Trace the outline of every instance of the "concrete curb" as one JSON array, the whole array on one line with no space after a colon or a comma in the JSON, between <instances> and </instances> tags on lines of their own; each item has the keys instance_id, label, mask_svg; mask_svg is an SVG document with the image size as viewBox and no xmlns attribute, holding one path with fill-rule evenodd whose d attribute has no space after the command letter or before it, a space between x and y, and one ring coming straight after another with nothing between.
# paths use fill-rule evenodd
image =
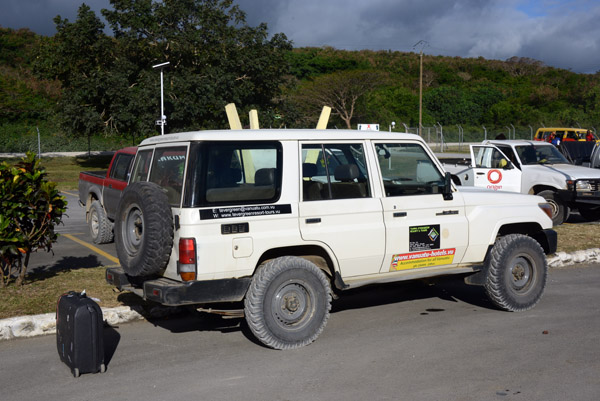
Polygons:
<instances>
[{"instance_id":1,"label":"concrete curb","mask_svg":"<svg viewBox=\"0 0 600 401\"><path fill-rule=\"evenodd\" d=\"M56 321L55 313L48 313L46 314L9 318L0 320L0 341L26 337L31 337L56 333ZM182 308L178 307L173 307L157 306L146 310L140 306L122 306L113 308L103 308L103 316L109 325L116 325L137 320L148 319L155 319L177 314L182 312ZM594 249L582 250L570 253L563 252L559 252L547 258L548 264L550 268L556 268L581 263L600 263L600 248L594 248Z\"/></svg>"},{"instance_id":2,"label":"concrete curb","mask_svg":"<svg viewBox=\"0 0 600 401\"><path fill-rule=\"evenodd\" d=\"M56 333L56 317L55 313L45 313L47 314L24 316L4 319L0 320L0 341L26 337L32 337ZM182 312L182 308L174 307L156 306L149 309L145 309L140 306L121 306L113 308L102 308L103 316L108 325L112 326L137 320L159 318L180 313Z\"/></svg>"}]
</instances>

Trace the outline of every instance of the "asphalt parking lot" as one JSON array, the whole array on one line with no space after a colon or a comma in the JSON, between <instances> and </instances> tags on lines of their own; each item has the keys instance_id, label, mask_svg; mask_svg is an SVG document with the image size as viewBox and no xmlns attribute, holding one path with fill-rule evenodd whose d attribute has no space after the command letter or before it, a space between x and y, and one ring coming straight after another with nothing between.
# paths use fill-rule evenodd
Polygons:
<instances>
[{"instance_id":1,"label":"asphalt parking lot","mask_svg":"<svg viewBox=\"0 0 600 401\"><path fill-rule=\"evenodd\" d=\"M76 380L58 358L54 335L0 342L0 383L3 401L51 399L72 400L92 399L123 400L205 399L210 400L402 400L596 400L600 391L600 351L597 334L600 330L600 264L551 269L547 290L542 300L533 310L521 314L497 311L487 300L479 287L465 286L458 277L434 282L409 282L367 287L349 291L334 302L331 317L324 332L314 344L295 351L272 351L255 342L242 319L226 319L200 313L106 327L104 333L107 372L103 374L86 374ZM58 228L61 235L53 255L40 252L33 255L31 269L51 269L116 265L114 244L92 245L84 218L84 209L78 205L76 193L66 193L69 204L65 225Z\"/></svg>"},{"instance_id":2,"label":"asphalt parking lot","mask_svg":"<svg viewBox=\"0 0 600 401\"><path fill-rule=\"evenodd\" d=\"M97 245L93 244L85 218L85 208L79 205L77 191L63 191L62 193L67 199L68 203L66 215L63 219L63 224L57 226L56 230L60 235L57 242L53 246L53 252L47 253L43 251L33 252L28 269L31 272L42 270L47 270L51 271L102 266L113 266L119 264L114 243Z\"/></svg>"}]
</instances>

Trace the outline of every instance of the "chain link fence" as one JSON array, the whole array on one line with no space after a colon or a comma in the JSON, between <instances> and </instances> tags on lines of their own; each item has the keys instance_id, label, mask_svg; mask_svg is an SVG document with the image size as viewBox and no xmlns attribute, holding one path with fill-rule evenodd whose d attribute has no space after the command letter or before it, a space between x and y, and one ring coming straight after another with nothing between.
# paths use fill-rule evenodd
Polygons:
<instances>
[{"instance_id":1,"label":"chain link fence","mask_svg":"<svg viewBox=\"0 0 600 401\"><path fill-rule=\"evenodd\" d=\"M422 137L429 145L433 149L441 152L446 151L450 148L461 150L468 150L468 143L480 143L485 140L492 139L515 139L532 140L537 130L541 126L515 126L511 124L502 128L488 128L484 126L479 127L456 125L452 125L444 126L440 124L430 126L422 126ZM389 126L389 130L400 131L414 134L418 134L418 127L410 127L403 123L400 127L397 126L393 129ZM596 127L588 127L596 134L597 134Z\"/></svg>"}]
</instances>

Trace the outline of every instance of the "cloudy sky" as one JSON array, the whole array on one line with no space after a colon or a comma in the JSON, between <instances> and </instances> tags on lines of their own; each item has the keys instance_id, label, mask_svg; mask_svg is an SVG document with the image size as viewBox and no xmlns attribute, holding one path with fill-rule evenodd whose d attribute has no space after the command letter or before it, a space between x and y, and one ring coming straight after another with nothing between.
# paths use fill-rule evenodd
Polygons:
<instances>
[{"instance_id":1,"label":"cloudy sky","mask_svg":"<svg viewBox=\"0 0 600 401\"><path fill-rule=\"evenodd\" d=\"M548 65L583 73L593 73L600 70L600 1L596 0L235 0L247 14L247 22L252 25L266 21L270 33L282 32L298 46L331 46L339 49L358 50L362 49L412 51L416 42L425 41L424 53L429 54L506 60L513 56L534 58ZM0 15L0 26L14 28L27 27L40 34L51 35L56 32L51 18L59 14L74 21L80 0L2 0L3 6ZM110 0L85 0L99 14L101 9L110 7Z\"/></svg>"}]
</instances>

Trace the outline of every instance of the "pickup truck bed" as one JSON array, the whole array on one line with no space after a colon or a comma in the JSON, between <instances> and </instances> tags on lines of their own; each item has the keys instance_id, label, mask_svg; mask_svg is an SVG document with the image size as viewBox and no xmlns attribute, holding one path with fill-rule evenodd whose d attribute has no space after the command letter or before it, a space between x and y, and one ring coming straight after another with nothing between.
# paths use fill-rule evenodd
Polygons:
<instances>
[{"instance_id":1,"label":"pickup truck bed","mask_svg":"<svg viewBox=\"0 0 600 401\"><path fill-rule=\"evenodd\" d=\"M116 152L107 170L81 172L79 176L79 203L86 208L86 217L94 243L104 243L113 241L113 223L115 214L122 192L127 185L132 162L136 152L137 147L127 147Z\"/></svg>"}]
</instances>

